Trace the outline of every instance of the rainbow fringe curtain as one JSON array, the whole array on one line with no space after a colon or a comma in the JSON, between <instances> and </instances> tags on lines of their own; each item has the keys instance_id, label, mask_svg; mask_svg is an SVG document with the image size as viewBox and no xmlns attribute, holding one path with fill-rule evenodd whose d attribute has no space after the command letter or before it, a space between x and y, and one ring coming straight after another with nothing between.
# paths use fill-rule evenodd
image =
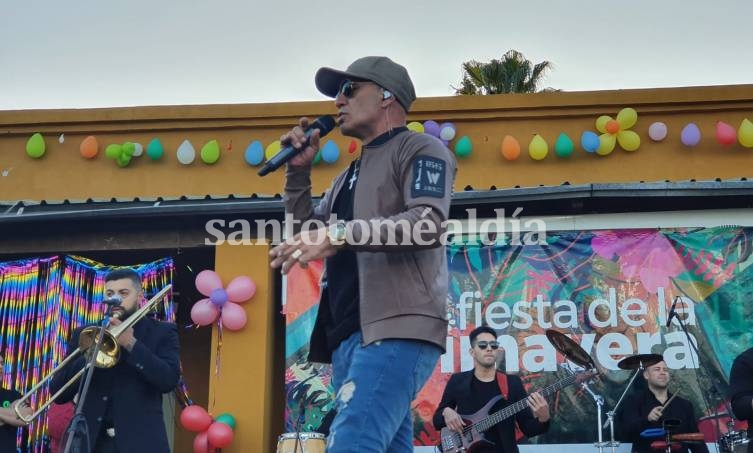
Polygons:
<instances>
[{"instance_id":1,"label":"rainbow fringe curtain","mask_svg":"<svg viewBox=\"0 0 753 453\"><path fill-rule=\"evenodd\" d=\"M105 309L101 304L104 294L104 275L117 266L110 266L77 256L53 256L0 263L0 349L4 351L5 367L2 371L2 387L11 388L23 393L48 374L65 357L69 335L79 326L100 322ZM142 277L146 300L173 281L174 264L171 258L165 258L150 263L132 266ZM43 452L43 442L46 431L46 416L41 416L29 425L28 451L34 453ZM175 309L170 293L158 307L161 307L160 319L175 323ZM49 389L45 387L31 401L32 408L36 406L37 400L46 401L49 396ZM186 389L183 385L179 394L190 401Z\"/></svg>"}]
</instances>

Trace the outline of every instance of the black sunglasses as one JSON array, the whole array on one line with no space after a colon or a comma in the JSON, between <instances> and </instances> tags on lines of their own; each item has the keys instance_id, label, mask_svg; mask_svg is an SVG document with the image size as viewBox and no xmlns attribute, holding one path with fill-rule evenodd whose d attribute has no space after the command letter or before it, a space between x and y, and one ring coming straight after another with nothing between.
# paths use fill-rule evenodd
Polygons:
<instances>
[{"instance_id":1,"label":"black sunglasses","mask_svg":"<svg viewBox=\"0 0 753 453\"><path fill-rule=\"evenodd\" d=\"M343 95L345 98L349 99L353 97L356 91L360 84L366 82L358 82L347 80L342 83L338 92L338 93Z\"/></svg>"},{"instance_id":2,"label":"black sunglasses","mask_svg":"<svg viewBox=\"0 0 753 453\"><path fill-rule=\"evenodd\" d=\"M488 341L480 341L475 344L481 349L487 349L487 347L491 347L492 350L497 350L499 347L499 343L496 341L486 342Z\"/></svg>"}]
</instances>

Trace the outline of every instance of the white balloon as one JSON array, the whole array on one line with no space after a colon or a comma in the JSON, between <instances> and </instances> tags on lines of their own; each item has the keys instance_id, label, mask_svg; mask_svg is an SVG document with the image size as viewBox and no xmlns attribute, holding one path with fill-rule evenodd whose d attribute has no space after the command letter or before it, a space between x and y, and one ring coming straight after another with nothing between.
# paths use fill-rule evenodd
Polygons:
<instances>
[{"instance_id":1,"label":"white balloon","mask_svg":"<svg viewBox=\"0 0 753 453\"><path fill-rule=\"evenodd\" d=\"M176 155L179 162L184 165L189 165L194 161L196 156L196 152L193 146L187 139L182 142L177 151Z\"/></svg>"},{"instance_id":2,"label":"white balloon","mask_svg":"<svg viewBox=\"0 0 753 453\"><path fill-rule=\"evenodd\" d=\"M133 157L138 157L142 155L143 153L143 146L139 143L134 143L134 150Z\"/></svg>"},{"instance_id":3,"label":"white balloon","mask_svg":"<svg viewBox=\"0 0 753 453\"><path fill-rule=\"evenodd\" d=\"M456 132L455 129L449 126L446 126L441 129L440 134L440 139L447 141L451 141L455 136Z\"/></svg>"},{"instance_id":4,"label":"white balloon","mask_svg":"<svg viewBox=\"0 0 753 453\"><path fill-rule=\"evenodd\" d=\"M661 141L665 139L667 135L667 127L665 123L659 122L653 122L649 127L648 134L650 138L654 141Z\"/></svg>"},{"instance_id":5,"label":"white balloon","mask_svg":"<svg viewBox=\"0 0 753 453\"><path fill-rule=\"evenodd\" d=\"M59 143L63 144L65 140L65 138L64 134L60 134L59 139Z\"/></svg>"}]
</instances>

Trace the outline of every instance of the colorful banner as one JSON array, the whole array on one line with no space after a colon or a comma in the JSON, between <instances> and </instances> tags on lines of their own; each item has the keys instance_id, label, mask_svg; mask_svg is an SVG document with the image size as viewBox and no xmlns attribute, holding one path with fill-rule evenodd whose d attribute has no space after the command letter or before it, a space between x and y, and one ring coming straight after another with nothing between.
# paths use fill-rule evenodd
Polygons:
<instances>
[{"instance_id":1,"label":"colorful banner","mask_svg":"<svg viewBox=\"0 0 753 453\"><path fill-rule=\"evenodd\" d=\"M529 391L535 391L566 377L575 366L554 350L544 333L551 328L568 335L592 357L602 375L590 388L604 398L604 413L613 408L634 372L618 369L617 362L633 354L662 353L672 373L670 390L693 402L698 416L714 413L714 386L722 395L726 394L730 367L735 357L753 344L753 228L722 227L718 228L614 230L548 232L540 243L526 246L508 235L491 244L478 241L448 246L449 279L447 353L442 356L437 368L414 402L414 446L435 446L438 438L430 420L451 373L472 368L467 334L482 323L496 328L503 353L498 368L521 376ZM301 420L301 431L315 431L332 405L328 367L306 363L308 340L316 315L320 265L305 270L297 268L288 277L284 305L287 316L286 371L287 406L286 429L293 433ZM554 421L548 433L525 442L540 444L594 443L597 439L596 402L580 387L572 386L550 398ZM691 340L697 344L700 354L695 354L676 318L669 329L665 327L670 308L675 299ZM714 416L701 423L703 432L713 433ZM645 385L639 376L634 385L636 390Z\"/></svg>"}]
</instances>

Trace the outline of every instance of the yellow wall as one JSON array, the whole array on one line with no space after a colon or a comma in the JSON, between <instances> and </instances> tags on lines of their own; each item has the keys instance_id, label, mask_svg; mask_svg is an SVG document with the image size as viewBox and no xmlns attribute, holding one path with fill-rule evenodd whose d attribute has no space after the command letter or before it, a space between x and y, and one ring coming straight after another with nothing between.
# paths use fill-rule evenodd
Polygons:
<instances>
[{"instance_id":1,"label":"yellow wall","mask_svg":"<svg viewBox=\"0 0 753 453\"><path fill-rule=\"evenodd\" d=\"M455 189L523 186L556 185L564 183L651 181L750 177L753 173L753 152L736 144L726 149L715 144L714 130L717 119L738 126L743 118L753 119L753 85L736 86L473 97L430 98L417 100L409 121L453 121L459 136L468 135L475 146L472 157L460 161ZM283 183L281 171L261 179L242 157L250 141L261 140L265 146L289 129L301 115L316 116L335 112L331 101L307 103L35 111L0 111L0 202L126 197L279 194ZM214 373L217 330L213 335L213 355L210 368L209 410L215 415L228 411L238 419L234 443L227 453L270 451L281 426L282 401L277 397L282 384L274 357L284 346L275 344L275 308L273 275L268 266L267 246L219 246L216 252L216 271L227 281L237 275L251 275L259 288L253 300L245 305L250 322L242 332L224 332L220 375ZM592 129L599 114L615 115L623 106L637 109L639 121L633 129L641 136L642 146L633 154L617 149L607 158L585 153L577 145L575 155L566 161L553 155L539 163L527 158L527 143L534 134L541 134L552 147L559 133L566 132L578 145L581 132ZM167 153L159 163L140 156L123 170L104 157L104 147L109 143L139 142L145 145L154 137L160 138ZM217 165L205 165L199 160L187 167L178 163L174 153L183 139L190 139L197 151L209 140L218 139L224 151ZM322 164L315 169L314 191L321 194L333 176L353 158L346 152L350 141L335 131L329 136L341 147L341 157L337 165ZM515 162L503 161L498 150L505 134L515 136L523 146L523 156ZM690 121L698 123L703 135L702 144L692 150L679 143L680 128ZM33 160L24 151L26 141L33 132L44 133L48 149L43 159ZM100 155L92 161L81 158L78 151L81 140L94 134L100 142ZM669 126L669 137L662 143L652 143L646 134L649 124L661 120ZM59 134L65 134L64 144L58 143Z\"/></svg>"}]
</instances>

